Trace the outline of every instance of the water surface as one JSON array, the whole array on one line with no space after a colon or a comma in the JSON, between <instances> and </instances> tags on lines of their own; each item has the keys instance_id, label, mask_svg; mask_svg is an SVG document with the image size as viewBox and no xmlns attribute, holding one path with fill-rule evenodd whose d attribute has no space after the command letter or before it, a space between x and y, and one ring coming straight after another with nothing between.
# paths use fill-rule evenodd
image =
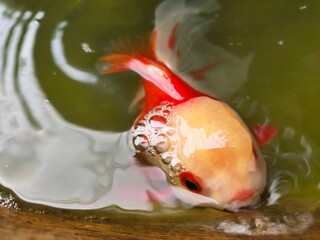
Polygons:
<instances>
[{"instance_id":1,"label":"water surface","mask_svg":"<svg viewBox=\"0 0 320 240\"><path fill-rule=\"evenodd\" d=\"M139 85L139 79L134 73L125 73L103 76L98 73L96 66L97 61L106 51L111 40L120 36L133 37L153 30L154 10L160 1L135 0L67 1L10 1L0 0L0 121L0 160L2 184L8 187L24 188L28 194L19 197L37 203L45 203L48 199L42 199L44 188L51 206L72 208L100 208L115 204L124 209L152 210L154 206L148 200L145 189L158 194L166 207L181 206L175 199L168 198L167 186L160 172L135 163L126 141L126 135L121 133L129 129L138 111L128 110ZM253 54L247 81L235 92L222 98L238 112L249 126L259 123L270 123L281 129L277 137L262 149L268 166L268 182L263 204L256 209L234 214L225 213L209 209L187 211L196 219L194 224L203 224L215 231L251 234L272 234L302 231L311 224L318 207L320 179L319 174L320 113L318 97L320 93L320 47L319 17L320 2L313 0L294 1L290 0L257 2L253 0L237 1L220 1L222 9L217 16L217 22L207 36L215 44L241 58ZM123 196L108 198L113 185L115 179L126 187L133 182L134 195L144 192L144 198L125 201ZM159 174L159 182L147 182L148 174ZM86 176L80 181L72 181L79 175ZM45 165L38 159L49 158ZM72 169L69 175L59 173ZM69 178L54 181L61 176ZM87 159L92 159L91 164L87 165ZM61 182L70 183L62 187ZM65 157L71 161L62 161ZM49 190L47 183L52 183Z\"/></svg>"}]
</instances>

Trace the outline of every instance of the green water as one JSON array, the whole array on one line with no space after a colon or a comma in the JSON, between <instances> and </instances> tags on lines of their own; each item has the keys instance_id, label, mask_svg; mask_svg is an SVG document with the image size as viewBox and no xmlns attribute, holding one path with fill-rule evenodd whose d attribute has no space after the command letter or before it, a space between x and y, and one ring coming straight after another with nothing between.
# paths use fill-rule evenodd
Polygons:
<instances>
[{"instance_id":1,"label":"green water","mask_svg":"<svg viewBox=\"0 0 320 240\"><path fill-rule=\"evenodd\" d=\"M210 36L213 41L226 49L241 55L253 52L255 57L250 69L250 79L242 91L237 94L241 96L247 95L261 102L266 106L273 121L277 125L289 125L302 130L316 142L320 141L320 129L317 123L320 117L316 99L320 90L318 72L319 49L318 44L320 36L318 29L318 11L320 4L316 1L268 1L260 2L247 0L240 2L229 0L223 2L221 15ZM10 1L16 9L24 8L35 12L40 10L46 12L46 17L42 20L37 43L35 47L36 61L36 70L44 90L50 100L68 120L86 126L98 129L125 129L129 127L133 116L127 116L127 109L137 85L136 77L132 74L127 78L127 74L112 77L98 76L99 82L93 85L79 84L61 73L56 67L52 60L50 49L50 40L58 23L66 19L69 23L64 35L65 52L69 63L83 69L97 74L95 67L97 59L104 54L104 49L110 40L119 36L128 36L133 37L152 30L154 17L154 10L160 1L130 1L120 0L118 1L47 1ZM81 48L81 43L87 43L94 52L88 54ZM73 94L63 94L61 90L68 92ZM130 117L127 121L121 120Z\"/></svg>"},{"instance_id":2,"label":"green water","mask_svg":"<svg viewBox=\"0 0 320 240\"><path fill-rule=\"evenodd\" d=\"M245 56L252 53L254 57L249 69L249 79L235 94L224 100L240 114L249 126L267 121L281 129L277 137L262 149L268 165L269 187L274 179L278 178L280 182L279 192L283 194L276 205L255 210L255 214L262 214L276 215L278 208L289 213L298 211L305 212L314 212L318 207L320 179L319 175L320 171L319 147L320 143L320 110L319 106L320 86L320 14L320 2L316 0L270 0L266 1L246 0L220 0L222 8L216 23L208 35L211 41L223 48L239 56ZM97 60L104 54L110 40L121 36L132 37L152 31L155 7L162 1L148 0L97 0L93 1L77 0L28 0L1 0L0 4L4 4L17 11L36 13L42 11L46 15L38 21L40 25L34 47L35 71L41 86L48 99L62 116L68 121L90 129L114 131L123 131L128 130L138 112L127 112L139 84L139 79L134 73L123 73L101 77L96 68ZM89 74L95 81L89 83L79 75L69 76L55 62L52 52L52 42L57 36L57 27L62 21L67 21L62 40L66 59L69 64L81 71ZM239 216L225 213L215 213L220 217L232 221ZM7 49L0 49L8 55L12 53ZM208 210L205 219L212 214L212 210ZM266 199L270 193L265 192ZM222 224L219 229L225 230Z\"/></svg>"},{"instance_id":3,"label":"green water","mask_svg":"<svg viewBox=\"0 0 320 240\"><path fill-rule=\"evenodd\" d=\"M45 11L46 17L42 20L38 35L38 41L35 48L35 60L37 64L36 70L43 88L49 99L66 119L77 124L100 130L116 130L121 131L129 129L135 115L128 115L128 107L138 86L137 77L132 74L124 74L120 76L99 76L96 69L96 62L104 53L109 40L117 36L134 36L151 30L153 25L153 10L158 2L154 1L112 1L67 1L32 1L28 4L22 3L26 1L17 1L16 5L25 7L33 11ZM63 38L65 53L69 63L79 68L97 75L98 83L91 85L78 83L69 78L56 67L52 59L50 48L50 41L58 23L64 20L69 22ZM85 52L81 46L86 43L92 48L92 53Z\"/></svg>"}]
</instances>

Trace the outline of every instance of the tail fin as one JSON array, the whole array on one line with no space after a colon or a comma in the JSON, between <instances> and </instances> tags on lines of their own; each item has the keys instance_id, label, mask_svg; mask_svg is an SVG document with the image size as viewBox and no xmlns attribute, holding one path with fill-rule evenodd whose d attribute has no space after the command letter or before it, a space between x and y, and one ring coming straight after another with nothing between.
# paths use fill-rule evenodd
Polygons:
<instances>
[{"instance_id":1,"label":"tail fin","mask_svg":"<svg viewBox=\"0 0 320 240\"><path fill-rule=\"evenodd\" d=\"M212 14L220 10L220 6L216 0L166 0L157 7L155 17L156 17L155 24L155 28L157 32L156 44L155 48L157 57L162 61L169 66L176 66L181 59L180 58L181 51L189 51L190 49L185 48L187 45L193 49L195 44L198 39L202 39L209 30L214 22L214 18L208 18L208 15Z\"/></svg>"},{"instance_id":2,"label":"tail fin","mask_svg":"<svg viewBox=\"0 0 320 240\"><path fill-rule=\"evenodd\" d=\"M218 17L220 6L217 0L166 0L157 7L156 14L155 29L157 33L155 41L155 54L159 60L165 63L174 73L178 75L196 89L209 94L213 94L220 99L224 100L229 97L239 89L247 79L249 65L252 59L252 55L241 58L215 45L206 38L207 33L211 30Z\"/></svg>"}]
</instances>

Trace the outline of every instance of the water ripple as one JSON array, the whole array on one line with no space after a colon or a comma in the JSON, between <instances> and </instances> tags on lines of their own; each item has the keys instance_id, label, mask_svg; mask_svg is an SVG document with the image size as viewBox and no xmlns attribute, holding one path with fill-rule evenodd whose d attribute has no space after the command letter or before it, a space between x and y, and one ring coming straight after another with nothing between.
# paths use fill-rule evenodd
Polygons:
<instances>
[{"instance_id":1,"label":"water ripple","mask_svg":"<svg viewBox=\"0 0 320 240\"><path fill-rule=\"evenodd\" d=\"M23 200L55 207L71 209L97 209L115 205L124 209L151 210L155 207L150 199L157 199L164 207L174 207L181 206L179 201L174 197L164 175L159 169L137 164L128 143L128 132L118 133L96 131L78 126L65 120L53 106L41 88L36 71L37 67L34 57L34 49L37 45L39 30L47 12L40 11L36 12L12 9L0 3L0 184L11 189ZM295 233L304 230L313 223L313 217L309 210L313 205L300 207L298 213L292 210L290 199L305 199L302 185L314 191L318 200L319 168L312 143L306 135L290 126L285 126L277 137L263 148L269 169L269 182L266 195L266 203L259 208L250 210L246 217L240 212L214 223L209 228L229 233L255 235ZM93 84L97 82L97 76L73 66L66 57L63 40L69 21L59 19L48 32L51 37L48 43L47 55L52 55L55 64L67 77L82 83ZM272 119L266 108L260 103L243 98L235 101L236 108L248 119L259 119L261 123L270 123ZM12 206L12 199L0 195L0 205ZM282 209L290 205L290 209Z\"/></svg>"},{"instance_id":2,"label":"water ripple","mask_svg":"<svg viewBox=\"0 0 320 240\"><path fill-rule=\"evenodd\" d=\"M6 27L2 29L2 35L0 39L1 49L5 49L8 42L7 51L0 53L4 56L1 59L0 130L0 181L2 185L11 189L21 198L27 201L56 207L74 209L96 209L116 205L125 209L151 210L154 204L148 200L151 194L161 199L170 199L162 203L166 205L176 206L176 200L169 197L171 192L161 190L169 187L164 176L159 169L142 167L136 163L128 143L128 133L99 132L77 126L64 120L47 99L40 86L35 71L34 52L33 52L41 19L45 18L45 12L33 13L29 11L15 13L6 18L3 13L7 9L1 5L3 25L6 21ZM149 178L156 175L156 179Z\"/></svg>"},{"instance_id":3,"label":"water ripple","mask_svg":"<svg viewBox=\"0 0 320 240\"><path fill-rule=\"evenodd\" d=\"M93 74L87 73L89 72L82 71L69 64L67 60L64 52L64 48L63 39L64 29L68 26L68 22L64 21L61 21L57 26L52 39L51 42L51 49L52 55L54 59L55 64L70 78L77 81L92 84L97 82L97 77Z\"/></svg>"}]
</instances>

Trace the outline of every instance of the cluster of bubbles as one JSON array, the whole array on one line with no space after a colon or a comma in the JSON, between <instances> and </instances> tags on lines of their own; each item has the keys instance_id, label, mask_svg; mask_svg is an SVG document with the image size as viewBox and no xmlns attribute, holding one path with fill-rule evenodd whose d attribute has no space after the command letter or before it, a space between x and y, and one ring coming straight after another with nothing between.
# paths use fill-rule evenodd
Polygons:
<instances>
[{"instance_id":1,"label":"cluster of bubbles","mask_svg":"<svg viewBox=\"0 0 320 240\"><path fill-rule=\"evenodd\" d=\"M0 206L3 207L11 209L20 210L20 209L17 202L15 201L15 197L12 197L14 196L6 192L1 191L0 194Z\"/></svg>"},{"instance_id":2,"label":"cluster of bubbles","mask_svg":"<svg viewBox=\"0 0 320 240\"><path fill-rule=\"evenodd\" d=\"M214 228L225 233L234 234L241 234L255 236L275 235L294 234L292 233L298 234L304 231L310 227L314 223L314 219L311 213L297 211L292 213L285 211L277 212L269 211L270 212L258 213L253 213L245 212L242 214L240 213L218 222Z\"/></svg>"},{"instance_id":3,"label":"cluster of bubbles","mask_svg":"<svg viewBox=\"0 0 320 240\"><path fill-rule=\"evenodd\" d=\"M167 176L168 180L173 184L177 184L177 178L181 172L186 171L185 167L181 163L177 155L177 150L179 146L179 136L177 130L177 123L175 120L175 112L173 103L165 101L160 104L151 110L134 124L131 131L132 143L136 152L137 156L141 156L147 159L151 163L163 169Z\"/></svg>"}]
</instances>

